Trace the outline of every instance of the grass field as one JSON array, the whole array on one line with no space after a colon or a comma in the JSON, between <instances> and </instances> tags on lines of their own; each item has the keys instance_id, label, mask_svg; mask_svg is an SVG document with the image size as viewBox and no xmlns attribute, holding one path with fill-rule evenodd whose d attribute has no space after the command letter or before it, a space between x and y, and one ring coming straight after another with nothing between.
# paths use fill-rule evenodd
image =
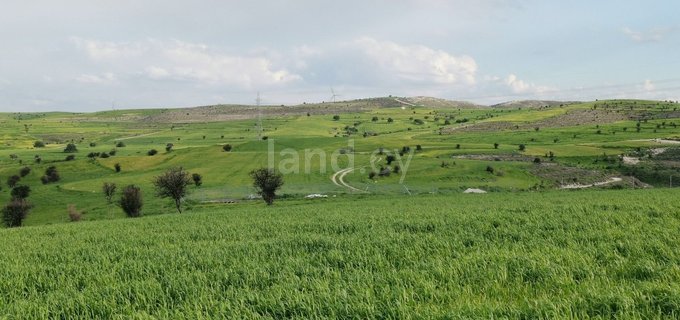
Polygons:
<instances>
[{"instance_id":1,"label":"grass field","mask_svg":"<svg viewBox=\"0 0 680 320\"><path fill-rule=\"evenodd\" d=\"M646 190L588 191L471 195L426 195L396 198L385 196L345 196L333 199L289 202L284 206L265 207L262 203L239 206L206 206L193 213L4 230L0 251L0 311L9 318L192 318L212 317L247 318L559 318L583 319L588 318L677 318L680 314L680 251L677 247L680 199L673 190Z\"/></svg>"}]
</instances>

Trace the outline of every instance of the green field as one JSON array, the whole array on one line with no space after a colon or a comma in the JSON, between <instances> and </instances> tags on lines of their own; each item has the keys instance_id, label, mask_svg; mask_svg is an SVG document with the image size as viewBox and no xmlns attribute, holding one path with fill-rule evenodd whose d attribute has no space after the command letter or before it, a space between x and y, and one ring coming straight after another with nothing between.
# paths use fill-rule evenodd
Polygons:
<instances>
[{"instance_id":1,"label":"green field","mask_svg":"<svg viewBox=\"0 0 680 320\"><path fill-rule=\"evenodd\" d=\"M680 199L675 188L680 182L680 115L677 102L614 100L524 108L457 107L453 105L406 106L389 97L294 107L263 107L260 127L257 114L230 106L190 109L124 110L84 114L64 113L0 113L0 205L11 200L7 179L27 166L32 171L18 182L31 188L29 200L34 206L21 228L0 229L0 318L191 318L214 317L249 318L575 318L678 318L680 314L680 252L677 247ZM204 185L192 187L183 202L184 214L177 214L171 200L154 197L152 178L175 166L203 175ZM144 197L143 218L127 219L119 207L106 201L101 190L103 182L140 185ZM268 208L256 197L248 172L269 164L271 158L277 170L290 170L274 205ZM39 180L49 166L57 167L62 180L45 184ZM401 172L369 179L372 166L393 169L398 162ZM69 222L67 207L73 205L84 214L82 222ZM463 194L467 188L483 189L488 194ZM115 149L115 156L88 158L93 152L110 154ZM78 153L63 152L68 143L76 144ZM304 199L309 194L326 194L324 199ZM154 157L146 154L151 148L159 151ZM234 146L228 153L223 150L225 143ZM398 159L388 166L388 154Z\"/></svg>"}]
</instances>

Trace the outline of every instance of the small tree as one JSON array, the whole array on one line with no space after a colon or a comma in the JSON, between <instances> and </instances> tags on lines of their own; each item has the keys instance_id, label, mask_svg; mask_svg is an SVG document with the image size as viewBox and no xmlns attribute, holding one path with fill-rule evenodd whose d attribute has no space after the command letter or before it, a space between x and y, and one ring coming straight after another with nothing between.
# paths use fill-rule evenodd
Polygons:
<instances>
[{"instance_id":1,"label":"small tree","mask_svg":"<svg viewBox=\"0 0 680 320\"><path fill-rule=\"evenodd\" d=\"M147 154L149 156L153 156L157 154L159 152L155 149L152 149L148 151Z\"/></svg>"},{"instance_id":2,"label":"small tree","mask_svg":"<svg viewBox=\"0 0 680 320\"><path fill-rule=\"evenodd\" d=\"M230 152L232 149L232 145L228 144L226 144L222 147L223 151L228 152Z\"/></svg>"},{"instance_id":3,"label":"small tree","mask_svg":"<svg viewBox=\"0 0 680 320\"><path fill-rule=\"evenodd\" d=\"M75 160L75 155L69 155L65 157L64 161L71 161Z\"/></svg>"},{"instance_id":4,"label":"small tree","mask_svg":"<svg viewBox=\"0 0 680 320\"><path fill-rule=\"evenodd\" d=\"M65 153L73 153L78 152L76 145L72 143L69 143L64 150Z\"/></svg>"},{"instance_id":5,"label":"small tree","mask_svg":"<svg viewBox=\"0 0 680 320\"><path fill-rule=\"evenodd\" d=\"M394 119L390 117L387 119L388 124L389 123L393 123Z\"/></svg>"},{"instance_id":6,"label":"small tree","mask_svg":"<svg viewBox=\"0 0 680 320\"><path fill-rule=\"evenodd\" d=\"M9 188L14 188L21 179L22 178L18 175L11 175L7 180L7 184Z\"/></svg>"},{"instance_id":7,"label":"small tree","mask_svg":"<svg viewBox=\"0 0 680 320\"><path fill-rule=\"evenodd\" d=\"M197 173L193 173L192 175L192 179L196 187L200 187L202 184L202 175L201 175Z\"/></svg>"},{"instance_id":8,"label":"small tree","mask_svg":"<svg viewBox=\"0 0 680 320\"><path fill-rule=\"evenodd\" d=\"M520 144L518 148L519 150L520 151L525 151L526 147L524 144Z\"/></svg>"},{"instance_id":9,"label":"small tree","mask_svg":"<svg viewBox=\"0 0 680 320\"><path fill-rule=\"evenodd\" d=\"M376 116L373 116L371 120L372 122L376 122L380 119Z\"/></svg>"},{"instance_id":10,"label":"small tree","mask_svg":"<svg viewBox=\"0 0 680 320\"><path fill-rule=\"evenodd\" d=\"M12 199L2 210L2 214L3 222L6 227L19 227L22 225L23 221L30 211L32 206L27 200L23 199Z\"/></svg>"},{"instance_id":11,"label":"small tree","mask_svg":"<svg viewBox=\"0 0 680 320\"><path fill-rule=\"evenodd\" d=\"M493 173L494 173L494 168L491 166L487 166L486 168L486 172Z\"/></svg>"},{"instance_id":12,"label":"small tree","mask_svg":"<svg viewBox=\"0 0 680 320\"><path fill-rule=\"evenodd\" d=\"M535 157L533 161L534 164L539 164L541 163L541 159L537 157Z\"/></svg>"},{"instance_id":13,"label":"small tree","mask_svg":"<svg viewBox=\"0 0 680 320\"><path fill-rule=\"evenodd\" d=\"M51 166L46 169L45 175L41 177L41 181L45 184L52 182L56 182L60 180L60 176L55 166Z\"/></svg>"},{"instance_id":14,"label":"small tree","mask_svg":"<svg viewBox=\"0 0 680 320\"><path fill-rule=\"evenodd\" d=\"M112 203L112 199L115 194L117 187L115 183L104 182L102 188L103 193L108 203Z\"/></svg>"},{"instance_id":15,"label":"small tree","mask_svg":"<svg viewBox=\"0 0 680 320\"><path fill-rule=\"evenodd\" d=\"M41 141L35 141L33 146L36 148L41 148L45 147L45 143Z\"/></svg>"},{"instance_id":16,"label":"small tree","mask_svg":"<svg viewBox=\"0 0 680 320\"><path fill-rule=\"evenodd\" d=\"M118 163L117 162L114 166L115 172L119 173L121 170L121 165Z\"/></svg>"},{"instance_id":17,"label":"small tree","mask_svg":"<svg viewBox=\"0 0 680 320\"><path fill-rule=\"evenodd\" d=\"M121 197L119 204L128 217L137 217L141 216L141 209L143 205L142 193L140 188L134 185L128 185L122 190Z\"/></svg>"},{"instance_id":18,"label":"small tree","mask_svg":"<svg viewBox=\"0 0 680 320\"><path fill-rule=\"evenodd\" d=\"M494 143L494 149L498 149L499 145L498 143Z\"/></svg>"},{"instance_id":19,"label":"small tree","mask_svg":"<svg viewBox=\"0 0 680 320\"><path fill-rule=\"evenodd\" d=\"M284 183L282 174L276 172L272 169L264 168L260 168L250 172L250 176L252 177L253 181L253 185L257 191L258 194L262 196L263 200L268 204L266 205L272 205L274 201L276 192Z\"/></svg>"},{"instance_id":20,"label":"small tree","mask_svg":"<svg viewBox=\"0 0 680 320\"><path fill-rule=\"evenodd\" d=\"M333 118L334 121L336 121L340 120L340 116L338 115L334 115Z\"/></svg>"},{"instance_id":21,"label":"small tree","mask_svg":"<svg viewBox=\"0 0 680 320\"><path fill-rule=\"evenodd\" d=\"M174 200L176 208L180 214L181 212L181 201L187 193L187 186L191 183L191 179L189 178L189 174L180 167L170 169L164 173L154 178L152 182L156 189L157 196L164 198L170 198Z\"/></svg>"},{"instance_id":22,"label":"small tree","mask_svg":"<svg viewBox=\"0 0 680 320\"><path fill-rule=\"evenodd\" d=\"M386 157L387 165L390 165L394 160L395 162L396 158L394 155L387 155Z\"/></svg>"},{"instance_id":23,"label":"small tree","mask_svg":"<svg viewBox=\"0 0 680 320\"><path fill-rule=\"evenodd\" d=\"M120 141L115 144L115 145L117 148L121 148L126 146L124 142Z\"/></svg>"},{"instance_id":24,"label":"small tree","mask_svg":"<svg viewBox=\"0 0 680 320\"><path fill-rule=\"evenodd\" d=\"M18 185L11 190L11 195L12 199L25 199L29 197L31 190L29 186L23 185Z\"/></svg>"},{"instance_id":25,"label":"small tree","mask_svg":"<svg viewBox=\"0 0 680 320\"><path fill-rule=\"evenodd\" d=\"M375 173L377 172L371 171L368 175L369 179L373 180L377 174Z\"/></svg>"},{"instance_id":26,"label":"small tree","mask_svg":"<svg viewBox=\"0 0 680 320\"><path fill-rule=\"evenodd\" d=\"M174 146L174 144L172 143L167 143L165 148L166 152L171 152Z\"/></svg>"},{"instance_id":27,"label":"small tree","mask_svg":"<svg viewBox=\"0 0 680 320\"><path fill-rule=\"evenodd\" d=\"M81 220L82 216L82 212L78 211L75 206L74 204L69 204L68 207L68 215L71 222L76 222Z\"/></svg>"}]
</instances>

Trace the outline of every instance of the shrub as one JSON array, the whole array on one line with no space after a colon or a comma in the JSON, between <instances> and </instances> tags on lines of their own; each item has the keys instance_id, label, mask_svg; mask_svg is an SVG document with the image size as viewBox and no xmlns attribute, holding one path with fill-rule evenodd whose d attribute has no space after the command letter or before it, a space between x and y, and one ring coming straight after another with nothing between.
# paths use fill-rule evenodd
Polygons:
<instances>
[{"instance_id":1,"label":"shrub","mask_svg":"<svg viewBox=\"0 0 680 320\"><path fill-rule=\"evenodd\" d=\"M494 172L494 168L491 166L487 166L486 168L486 172L492 173Z\"/></svg>"},{"instance_id":2,"label":"shrub","mask_svg":"<svg viewBox=\"0 0 680 320\"><path fill-rule=\"evenodd\" d=\"M525 151L526 147L524 144L520 144L518 148L519 150L520 151Z\"/></svg>"},{"instance_id":3,"label":"shrub","mask_svg":"<svg viewBox=\"0 0 680 320\"><path fill-rule=\"evenodd\" d=\"M393 123L394 119L393 121L393 118L389 117L387 120L388 123Z\"/></svg>"},{"instance_id":4,"label":"shrub","mask_svg":"<svg viewBox=\"0 0 680 320\"><path fill-rule=\"evenodd\" d=\"M174 146L174 144L172 143L168 143L165 148L166 152L171 152Z\"/></svg>"},{"instance_id":5,"label":"shrub","mask_svg":"<svg viewBox=\"0 0 680 320\"><path fill-rule=\"evenodd\" d=\"M373 116L371 120L372 122L376 122L380 119L376 116Z\"/></svg>"},{"instance_id":6,"label":"shrub","mask_svg":"<svg viewBox=\"0 0 680 320\"><path fill-rule=\"evenodd\" d=\"M393 169L393 173L398 174L400 171L400 167L397 165L395 165Z\"/></svg>"},{"instance_id":7,"label":"shrub","mask_svg":"<svg viewBox=\"0 0 680 320\"><path fill-rule=\"evenodd\" d=\"M262 136L262 138L261 138L264 142L264 140L268 140L268 136Z\"/></svg>"},{"instance_id":8,"label":"shrub","mask_svg":"<svg viewBox=\"0 0 680 320\"><path fill-rule=\"evenodd\" d=\"M416 151L422 151L422 146L420 145L416 145Z\"/></svg>"},{"instance_id":9,"label":"shrub","mask_svg":"<svg viewBox=\"0 0 680 320\"><path fill-rule=\"evenodd\" d=\"M12 199L25 199L29 197L31 190L29 186L23 185L18 185L11 190L11 195Z\"/></svg>"},{"instance_id":10,"label":"shrub","mask_svg":"<svg viewBox=\"0 0 680 320\"><path fill-rule=\"evenodd\" d=\"M148 151L147 154L149 156L153 156L157 154L159 152L155 149L152 149Z\"/></svg>"},{"instance_id":11,"label":"shrub","mask_svg":"<svg viewBox=\"0 0 680 320\"><path fill-rule=\"evenodd\" d=\"M180 167L170 169L158 176L154 177L152 182L156 190L156 195L162 198L170 198L174 200L175 206L179 213L181 213L181 201L187 193L187 187L190 182L189 174Z\"/></svg>"},{"instance_id":12,"label":"shrub","mask_svg":"<svg viewBox=\"0 0 680 320\"><path fill-rule=\"evenodd\" d=\"M116 149L112 149L109 153L110 156L115 156L117 152L117 151Z\"/></svg>"},{"instance_id":13,"label":"shrub","mask_svg":"<svg viewBox=\"0 0 680 320\"><path fill-rule=\"evenodd\" d=\"M121 171L121 165L118 163L117 162L114 166L115 172L117 172L117 173Z\"/></svg>"},{"instance_id":14,"label":"shrub","mask_svg":"<svg viewBox=\"0 0 680 320\"><path fill-rule=\"evenodd\" d=\"M81 212L76 209L74 204L69 204L68 207L68 215L71 222L76 222L81 220L82 216L82 212Z\"/></svg>"},{"instance_id":15,"label":"shrub","mask_svg":"<svg viewBox=\"0 0 680 320\"><path fill-rule=\"evenodd\" d=\"M498 143L494 143L494 149L498 149L499 145Z\"/></svg>"},{"instance_id":16,"label":"shrub","mask_svg":"<svg viewBox=\"0 0 680 320\"><path fill-rule=\"evenodd\" d=\"M202 175L201 175L197 173L193 173L192 175L192 179L196 187L200 187L202 184Z\"/></svg>"},{"instance_id":17,"label":"shrub","mask_svg":"<svg viewBox=\"0 0 680 320\"><path fill-rule=\"evenodd\" d=\"M115 183L104 182L102 186L102 191L108 203L112 203L112 199L115 194L117 187Z\"/></svg>"},{"instance_id":18,"label":"shrub","mask_svg":"<svg viewBox=\"0 0 680 320\"><path fill-rule=\"evenodd\" d=\"M395 162L396 158L394 155L387 155L386 157L387 165L390 165L394 160Z\"/></svg>"},{"instance_id":19,"label":"shrub","mask_svg":"<svg viewBox=\"0 0 680 320\"><path fill-rule=\"evenodd\" d=\"M539 164L541 163L541 159L537 157L535 157L533 161L534 164Z\"/></svg>"},{"instance_id":20,"label":"shrub","mask_svg":"<svg viewBox=\"0 0 680 320\"><path fill-rule=\"evenodd\" d=\"M51 166L46 169L45 175L41 177L42 184L46 184L52 182L56 182L60 180L60 176L55 166Z\"/></svg>"},{"instance_id":21,"label":"shrub","mask_svg":"<svg viewBox=\"0 0 680 320\"><path fill-rule=\"evenodd\" d=\"M140 188L134 185L128 185L122 190L121 197L119 204L122 209L128 217L141 217L141 209L143 205L142 193Z\"/></svg>"},{"instance_id":22,"label":"shrub","mask_svg":"<svg viewBox=\"0 0 680 320\"><path fill-rule=\"evenodd\" d=\"M26 166L26 167L21 168L19 173L22 178L27 176L31 172L31 168Z\"/></svg>"},{"instance_id":23,"label":"shrub","mask_svg":"<svg viewBox=\"0 0 680 320\"><path fill-rule=\"evenodd\" d=\"M7 184L9 188L14 188L21 179L22 178L18 175L13 175L7 178Z\"/></svg>"},{"instance_id":24,"label":"shrub","mask_svg":"<svg viewBox=\"0 0 680 320\"><path fill-rule=\"evenodd\" d=\"M460 144L456 144L455 149L461 149L461 145Z\"/></svg>"},{"instance_id":25,"label":"shrub","mask_svg":"<svg viewBox=\"0 0 680 320\"><path fill-rule=\"evenodd\" d=\"M335 121L336 121L340 120L340 116L338 115L334 115L332 119Z\"/></svg>"},{"instance_id":26,"label":"shrub","mask_svg":"<svg viewBox=\"0 0 680 320\"><path fill-rule=\"evenodd\" d=\"M260 168L250 172L250 175L253 180L253 185L257 191L258 194L262 196L263 200L268 204L266 205L272 205L274 201L276 191L284 184L282 175L276 172L272 169L264 168Z\"/></svg>"},{"instance_id":27,"label":"shrub","mask_svg":"<svg viewBox=\"0 0 680 320\"><path fill-rule=\"evenodd\" d=\"M413 122L415 123L413 124L420 125L424 124L424 121L420 119L415 119Z\"/></svg>"},{"instance_id":28,"label":"shrub","mask_svg":"<svg viewBox=\"0 0 680 320\"><path fill-rule=\"evenodd\" d=\"M41 148L45 147L45 143L41 141L35 141L33 146L36 148Z\"/></svg>"},{"instance_id":29,"label":"shrub","mask_svg":"<svg viewBox=\"0 0 680 320\"><path fill-rule=\"evenodd\" d=\"M117 142L115 146L118 148L121 148L126 146L124 142L120 141L118 142Z\"/></svg>"},{"instance_id":30,"label":"shrub","mask_svg":"<svg viewBox=\"0 0 680 320\"><path fill-rule=\"evenodd\" d=\"M449 119L447 119L444 121L444 125L450 125L451 123Z\"/></svg>"},{"instance_id":31,"label":"shrub","mask_svg":"<svg viewBox=\"0 0 680 320\"><path fill-rule=\"evenodd\" d=\"M73 153L78 152L76 145L72 143L69 143L64 150L65 153Z\"/></svg>"},{"instance_id":32,"label":"shrub","mask_svg":"<svg viewBox=\"0 0 680 320\"><path fill-rule=\"evenodd\" d=\"M226 144L222 147L223 151L228 152L230 152L232 149L232 145L228 144Z\"/></svg>"},{"instance_id":33,"label":"shrub","mask_svg":"<svg viewBox=\"0 0 680 320\"><path fill-rule=\"evenodd\" d=\"M71 161L75 160L75 155L69 155L65 157L64 161Z\"/></svg>"},{"instance_id":34,"label":"shrub","mask_svg":"<svg viewBox=\"0 0 680 320\"><path fill-rule=\"evenodd\" d=\"M91 147L96 147L97 144L94 142L90 142L89 145Z\"/></svg>"},{"instance_id":35,"label":"shrub","mask_svg":"<svg viewBox=\"0 0 680 320\"><path fill-rule=\"evenodd\" d=\"M6 227L19 227L22 225L23 221L30 211L33 206L29 202L24 199L12 199L2 210L2 214L3 222Z\"/></svg>"},{"instance_id":36,"label":"shrub","mask_svg":"<svg viewBox=\"0 0 680 320\"><path fill-rule=\"evenodd\" d=\"M40 164L42 160L40 156L39 155L35 155L34 158L35 163Z\"/></svg>"},{"instance_id":37,"label":"shrub","mask_svg":"<svg viewBox=\"0 0 680 320\"><path fill-rule=\"evenodd\" d=\"M373 180L377 174L375 173L377 172L371 171L368 176L369 178L369 179Z\"/></svg>"},{"instance_id":38,"label":"shrub","mask_svg":"<svg viewBox=\"0 0 680 320\"><path fill-rule=\"evenodd\" d=\"M108 158L110 157L108 153L104 152L103 151L100 155L100 158Z\"/></svg>"},{"instance_id":39,"label":"shrub","mask_svg":"<svg viewBox=\"0 0 680 320\"><path fill-rule=\"evenodd\" d=\"M96 158L100 156L102 154L99 152L91 152L87 154L87 157L91 159L91 160L95 160L93 159Z\"/></svg>"}]
</instances>

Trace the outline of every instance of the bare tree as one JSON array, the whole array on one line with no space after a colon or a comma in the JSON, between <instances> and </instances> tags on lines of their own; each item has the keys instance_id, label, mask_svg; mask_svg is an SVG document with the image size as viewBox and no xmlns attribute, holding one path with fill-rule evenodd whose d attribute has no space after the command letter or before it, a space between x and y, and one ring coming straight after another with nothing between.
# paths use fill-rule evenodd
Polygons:
<instances>
[{"instance_id":1,"label":"bare tree","mask_svg":"<svg viewBox=\"0 0 680 320\"><path fill-rule=\"evenodd\" d=\"M103 187L102 185L102 190L108 202L108 203L112 203L112 199L115 194L117 187L115 183L104 182Z\"/></svg>"},{"instance_id":2,"label":"bare tree","mask_svg":"<svg viewBox=\"0 0 680 320\"><path fill-rule=\"evenodd\" d=\"M188 172L184 171L181 167L170 169L164 173L154 178L152 182L156 189L157 196L164 198L170 198L174 200L176 208L180 214L181 212L181 202L188 190L187 186L192 182Z\"/></svg>"},{"instance_id":3,"label":"bare tree","mask_svg":"<svg viewBox=\"0 0 680 320\"><path fill-rule=\"evenodd\" d=\"M253 185L256 189L258 194L262 196L263 200L268 204L266 205L272 205L275 198L275 192L284 184L282 175L276 172L272 169L264 168L260 168L250 172L250 176L252 177L253 181Z\"/></svg>"},{"instance_id":4,"label":"bare tree","mask_svg":"<svg viewBox=\"0 0 680 320\"><path fill-rule=\"evenodd\" d=\"M22 225L23 221L33 206L25 199L12 199L2 210L2 215L3 221L6 227L19 227Z\"/></svg>"}]
</instances>

